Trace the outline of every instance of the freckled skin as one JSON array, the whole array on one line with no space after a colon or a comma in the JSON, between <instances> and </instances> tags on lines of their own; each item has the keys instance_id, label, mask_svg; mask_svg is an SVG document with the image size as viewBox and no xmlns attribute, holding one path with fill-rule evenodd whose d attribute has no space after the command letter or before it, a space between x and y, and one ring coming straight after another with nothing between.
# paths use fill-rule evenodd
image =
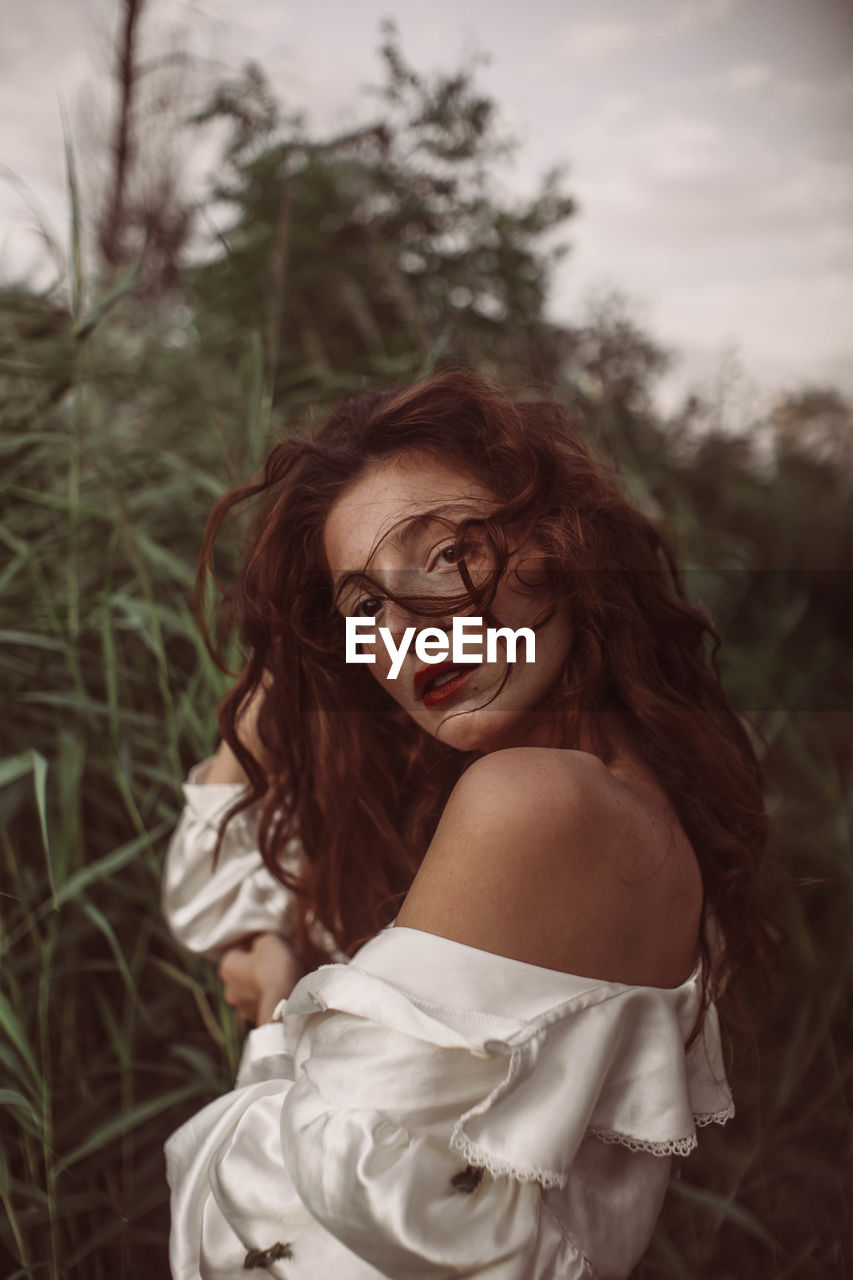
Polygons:
<instances>
[{"instance_id":1,"label":"freckled skin","mask_svg":"<svg viewBox=\"0 0 853 1280\"><path fill-rule=\"evenodd\" d=\"M462 587L458 571L451 565L433 563L437 550L453 541L453 529L432 533L405 549L386 536L404 519L446 504L459 514L484 515L497 503L494 495L475 477L411 449L375 463L336 500L326 520L325 543L327 559L335 584L346 573L369 564L372 578L390 585L422 581L425 589L457 594ZM548 745L554 728L540 704L564 665L572 634L564 610L558 609L553 618L536 630L535 661L526 662L524 642L519 643L514 664L507 663L505 642L499 638L497 661L480 665L455 695L432 708L416 696L412 678L423 665L411 645L396 679L390 679L391 658L380 639L373 648L377 661L365 668L428 733L460 750L488 752L510 745ZM536 624L552 603L541 588L531 587L540 558L536 545L531 541L514 551L491 608L498 624L516 630ZM377 624L388 628L398 645L406 626L424 627L436 624L433 619L411 615L387 599L376 616ZM350 612L354 599L345 595L340 602L342 613ZM471 575L476 581L476 554L467 558ZM509 666L510 678L498 693ZM468 651L477 652L480 645L468 644Z\"/></svg>"},{"instance_id":2,"label":"freckled skin","mask_svg":"<svg viewBox=\"0 0 853 1280\"><path fill-rule=\"evenodd\" d=\"M410 648L396 681L388 678L392 660L380 640L375 646L376 663L365 668L425 731L454 747L482 754L457 785L396 922L541 966L614 981L677 986L692 970L703 888L695 855L660 786L639 757L627 726L617 712L603 715L616 753L607 766L588 750L583 727L579 750L560 749L558 717L547 696L570 653L571 627L565 607L558 607L549 621L536 630L536 662L517 661L508 684L498 692L507 668L506 656L482 665L448 701L429 708L416 697L411 679L422 664ZM477 478L415 450L374 463L332 506L325 526L325 550L334 581L369 564L372 579L393 585L396 573L406 585L416 569L440 591L434 560L436 550L452 541L452 528L430 536L425 547L395 545L390 534L398 522L446 503L482 516L497 500ZM533 626L556 603L535 583L542 553L532 540L514 551L491 608L501 626ZM433 625L385 601L376 617L398 640L407 626ZM375 589L359 586L355 597L341 596L342 613ZM446 571L447 591L458 594L461 580L451 564Z\"/></svg>"}]
</instances>

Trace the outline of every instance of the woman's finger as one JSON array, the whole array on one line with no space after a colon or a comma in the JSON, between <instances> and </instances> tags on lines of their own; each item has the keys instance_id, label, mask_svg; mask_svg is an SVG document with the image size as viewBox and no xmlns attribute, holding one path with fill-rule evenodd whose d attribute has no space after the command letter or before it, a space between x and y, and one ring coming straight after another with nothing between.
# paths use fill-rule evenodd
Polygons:
<instances>
[{"instance_id":1,"label":"woman's finger","mask_svg":"<svg viewBox=\"0 0 853 1280\"><path fill-rule=\"evenodd\" d=\"M255 973L256 965L251 952L238 947L231 947L221 957L218 967L218 972L221 979L225 984L244 983L254 985L253 980Z\"/></svg>"},{"instance_id":2,"label":"woman's finger","mask_svg":"<svg viewBox=\"0 0 853 1280\"><path fill-rule=\"evenodd\" d=\"M248 1021L257 1022L260 1016L258 1009L258 1000L242 990L226 986L223 989L223 997L226 1003L233 1008L244 1018Z\"/></svg>"},{"instance_id":3,"label":"woman's finger","mask_svg":"<svg viewBox=\"0 0 853 1280\"><path fill-rule=\"evenodd\" d=\"M273 1012L281 1000L288 997L292 988L292 983L268 987L261 992L257 1004L257 1020L259 1025L271 1020Z\"/></svg>"}]
</instances>

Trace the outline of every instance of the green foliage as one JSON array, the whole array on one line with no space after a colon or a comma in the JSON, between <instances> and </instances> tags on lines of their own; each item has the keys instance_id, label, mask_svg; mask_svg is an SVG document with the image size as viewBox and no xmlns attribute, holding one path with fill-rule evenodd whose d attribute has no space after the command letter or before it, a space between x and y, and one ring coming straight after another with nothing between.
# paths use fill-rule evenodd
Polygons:
<instances>
[{"instance_id":1,"label":"green foliage","mask_svg":"<svg viewBox=\"0 0 853 1280\"><path fill-rule=\"evenodd\" d=\"M733 1032L731 1077L739 1115L722 1133L711 1127L675 1182L640 1276L827 1280L844 1274L851 1151L851 741L851 476L841 449L808 450L815 433L850 431L838 400L788 402L776 472L756 470L740 446L717 434L695 445L686 418L666 431L649 410L649 382L667 357L611 302L573 332L544 319L552 255L544 243L572 210L554 178L528 206L509 211L490 189L486 167L499 148L492 107L462 74L427 82L408 66L389 32L382 119L348 138L312 141L294 116L280 140L262 79L254 73L252 101L230 88L211 104L213 115L247 104L230 145L222 189L236 213L221 253L189 274L180 299L139 298L127 280L89 283L79 253L80 215L72 189L72 302L7 290L0 322L3 524L0 590L6 720L0 787L2 859L0 1002L2 1248L10 1277L166 1277L167 1192L161 1142L187 1116L232 1084L240 1038L210 965L182 953L168 936L159 911L159 872L186 768L215 745L214 704L226 684L201 643L187 604L204 518L214 497L258 466L271 436L346 391L428 372L443 360L466 358L490 374L546 376L644 508L670 515L691 592L709 607L724 635L723 670L729 689L755 722L775 822L767 889L789 933L772 995L753 991L754 1026ZM218 566L227 579L236 547L227 541Z\"/></svg>"},{"instance_id":2,"label":"green foliage","mask_svg":"<svg viewBox=\"0 0 853 1280\"><path fill-rule=\"evenodd\" d=\"M745 441L713 431L688 446L683 422L671 425L663 453L641 432L640 466L650 494L675 526L688 590L708 607L723 638L719 665L728 692L754 728L753 742L765 769L772 830L765 875L767 896L786 934L770 996L754 981L748 991L754 1022L732 1030L730 1075L738 1116L723 1132L703 1130L698 1151L673 1188L637 1280L665 1280L677 1276L741 1277L843 1277L853 1244L850 1222L853 1152L850 1106L853 1058L853 952L849 924L853 902L851 823L853 798L853 565L853 472L837 465L838 451L817 456L779 437L774 467L758 467ZM846 434L851 436L851 409L847 407Z\"/></svg>"},{"instance_id":3,"label":"green foliage","mask_svg":"<svg viewBox=\"0 0 853 1280\"><path fill-rule=\"evenodd\" d=\"M4 426L3 643L8 755L0 766L3 877L0 1005L4 1170L1 1193L7 1216L4 1274L67 1276L166 1275L163 1140L178 1120L223 1090L235 1067L239 1035L222 1003L211 966L178 953L157 910L163 843L175 820L186 765L212 746L212 710L223 680L204 649L188 609L192 558L206 510L228 479L216 434L201 436L191 458L166 447L164 398L177 424L192 383L146 317L146 340L135 344L132 306L115 327L105 325L106 306L76 316L43 299L10 297L3 337ZM147 441L143 423L155 424Z\"/></svg>"},{"instance_id":4,"label":"green foliage","mask_svg":"<svg viewBox=\"0 0 853 1280\"><path fill-rule=\"evenodd\" d=\"M188 273L186 282L207 342L219 345L226 360L241 346L241 334L263 322L265 358L275 395L286 396L301 387L314 397L322 386L337 394L368 383L417 377L441 357L525 376L553 377L572 335L548 323L543 313L551 265L562 250L542 247L574 211L574 201L562 191L559 171L549 173L536 197L513 208L494 194L486 167L509 146L496 131L493 103L476 92L465 72L426 81L406 63L391 29L383 53L388 78L380 94L384 113L375 123L325 140L308 138L300 115L288 116L281 136L272 141L269 115L235 110L232 94L219 93L198 120L223 117L233 125L227 165L212 197L229 207L230 226L222 236L225 254ZM252 99L266 97L255 73Z\"/></svg>"}]
</instances>

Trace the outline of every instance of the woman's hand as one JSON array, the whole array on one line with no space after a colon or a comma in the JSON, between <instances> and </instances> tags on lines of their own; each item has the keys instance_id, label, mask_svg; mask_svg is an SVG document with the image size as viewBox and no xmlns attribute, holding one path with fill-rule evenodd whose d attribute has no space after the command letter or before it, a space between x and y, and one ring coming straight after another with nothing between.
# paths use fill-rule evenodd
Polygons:
<instances>
[{"instance_id":1,"label":"woman's hand","mask_svg":"<svg viewBox=\"0 0 853 1280\"><path fill-rule=\"evenodd\" d=\"M258 717L271 681L269 673L265 671L260 684L238 713L235 725L240 741L265 768L269 764L258 734ZM227 742L222 740L205 777L206 783L237 783L244 784L248 782L246 774Z\"/></svg>"},{"instance_id":2,"label":"woman's hand","mask_svg":"<svg viewBox=\"0 0 853 1280\"><path fill-rule=\"evenodd\" d=\"M250 936L240 944L230 947L221 958L217 971L224 984L224 999L249 1022L258 1025L269 1021L276 1006L280 1000L288 997L296 983L306 971L289 942L280 935L272 932L262 932Z\"/></svg>"}]
</instances>

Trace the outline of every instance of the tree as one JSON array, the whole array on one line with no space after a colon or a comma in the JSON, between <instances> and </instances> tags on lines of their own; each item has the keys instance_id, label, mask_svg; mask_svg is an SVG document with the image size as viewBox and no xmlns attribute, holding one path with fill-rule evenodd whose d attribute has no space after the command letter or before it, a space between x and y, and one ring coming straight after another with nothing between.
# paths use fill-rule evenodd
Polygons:
<instances>
[{"instance_id":1,"label":"tree","mask_svg":"<svg viewBox=\"0 0 853 1280\"><path fill-rule=\"evenodd\" d=\"M849 470L853 463L853 405L834 387L813 386L782 394L773 406L770 423L775 433L778 451L783 455L792 454Z\"/></svg>"},{"instance_id":2,"label":"tree","mask_svg":"<svg viewBox=\"0 0 853 1280\"><path fill-rule=\"evenodd\" d=\"M245 110L243 100L223 88L197 119L227 118L232 124L224 175L211 196L232 209L232 223L222 238L227 251L187 274L188 291L201 322L233 357L238 336L263 324L267 372L274 396L293 386L338 390L396 376L409 377L443 359L468 362L497 373L554 380L572 339L570 332L546 319L545 306L552 264L566 249L542 246L576 211L558 169L547 175L534 198L513 204L496 196L487 166L510 147L497 129L495 104L476 90L470 69L426 79L405 61L393 26L386 24L382 54L386 81L378 91L383 113L372 124L322 140L309 136L299 115L287 117L281 135L272 139L270 112ZM269 97L254 72L254 99L262 105Z\"/></svg>"}]
</instances>

